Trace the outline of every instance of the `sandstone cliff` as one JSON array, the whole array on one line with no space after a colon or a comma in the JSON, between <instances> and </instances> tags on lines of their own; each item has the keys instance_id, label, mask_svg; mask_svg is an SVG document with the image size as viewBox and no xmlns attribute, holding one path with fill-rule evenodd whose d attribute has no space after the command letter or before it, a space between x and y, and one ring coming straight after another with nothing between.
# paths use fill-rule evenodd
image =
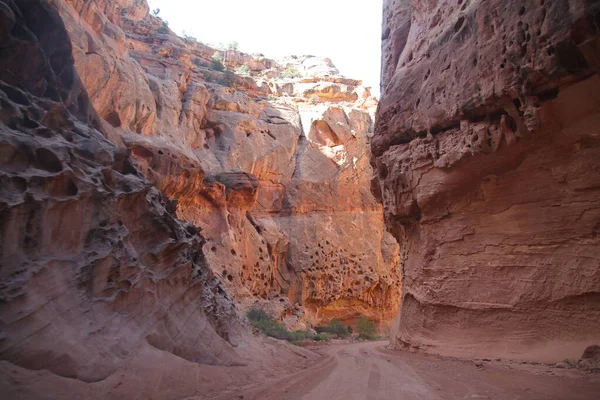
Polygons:
<instances>
[{"instance_id":1,"label":"sandstone cliff","mask_svg":"<svg viewBox=\"0 0 600 400\"><path fill-rule=\"evenodd\" d=\"M107 1L53 0L69 32L75 66L95 110L103 118L108 140L129 150L133 165L164 194L176 202L176 216L196 226L203 240L201 250L212 271L220 277L243 310L258 303L285 319L290 327L323 322L334 317L351 320L361 314L386 323L392 319L400 301L397 244L384 228L381 206L371 193L368 136L372 130L371 115L377 102L358 81L341 77L329 59L309 56L291 57L278 61L230 50L215 50L195 40L176 36L161 19L150 15L145 1ZM219 56L226 68L219 66L212 56ZM233 73L242 65L246 71Z\"/></svg>"},{"instance_id":2,"label":"sandstone cliff","mask_svg":"<svg viewBox=\"0 0 600 400\"><path fill-rule=\"evenodd\" d=\"M394 346L498 356L551 359L577 357L588 343L600 341L600 127L599 25L600 5L597 1L491 0L444 0L428 1L389 0L384 2L382 93L372 147L377 176L373 191L383 200L387 228L400 242L403 273L402 305L391 335Z\"/></svg>"},{"instance_id":3,"label":"sandstone cliff","mask_svg":"<svg viewBox=\"0 0 600 400\"><path fill-rule=\"evenodd\" d=\"M277 62L263 56L213 49L192 39L177 37L160 18L150 15L145 0L51 0L47 8L43 2L5 3L4 42L15 47L5 47L6 83L43 98L47 91L76 91L81 95L53 99L64 104L80 124L93 124L94 134L104 136L73 144L92 161L98 151L103 155L98 170L104 176L118 170L120 178L83 178L63 165L67 159L52 149L57 127L51 126L43 143L10 144L6 151L6 176L12 183L3 187L3 235L3 253L8 266L6 293L12 293L11 285L23 285L14 298L27 297L39 290L26 285L33 270L20 254L35 234L12 235L32 228L47 240L32 262L42 270L58 259L81 272L72 277L65 269L57 294L74 284L92 286L91 308L100 297L117 303L141 278L135 268L163 270L150 280L156 285L181 263L177 283L190 301L200 295L188 288L197 285L199 292L209 285L216 300L209 300L207 315L219 337L234 344L241 334L232 296L241 312L255 306L269 309L292 327L319 324L335 317L350 321L363 314L386 325L399 307L399 260L396 240L384 230L382 207L371 193L368 137L372 130L372 115L377 102L359 81L342 77L329 59L310 56L292 56ZM36 183L50 188L31 211L49 217L42 204L68 200L53 219L34 222L9 216L30 199L29 173L9 167L21 150L52 161L59 183ZM44 71L43 57L23 67L28 53L21 49L19 9L26 9L37 17L22 16L30 30L45 28L61 37L55 40L42 31L28 48L52 46L54 53L45 55L55 72ZM154 346L208 362L235 362L237 354L210 357L210 353L225 351L210 339L194 338L208 348L201 358L143 329L130 338L132 342L147 336ZM69 75L54 88L34 80L49 74ZM61 20L43 25L37 10L58 11ZM38 116L26 118L25 128L32 130L45 125ZM159 230L168 228L153 213L164 215L172 226L163 240ZM11 304L16 314L33 312L34 307ZM201 283L196 283L196 270L207 269ZM7 335L18 342L23 329ZM18 81L34 82L37 92ZM81 364L76 359L69 368L79 370ZM95 175L80 165L71 168ZM171 295L161 291L165 301L172 302ZM16 280L13 269L26 277ZM7 349L19 353L8 340ZM48 307L41 298L38 307ZM10 73L19 69L18 79ZM28 330L39 326L26 324Z\"/></svg>"},{"instance_id":4,"label":"sandstone cliff","mask_svg":"<svg viewBox=\"0 0 600 400\"><path fill-rule=\"evenodd\" d=\"M233 198L244 200L244 190L238 190L234 180L222 176L215 181L203 182L204 172L183 154L169 152L168 147L143 141L132 141L100 118L76 69L78 53L71 47L71 37L56 9L43 0L0 1L0 385L1 397L14 399L131 398L189 398L194 395L210 396L213 391L257 385L257 374L269 379L269 370L294 371L316 358L313 354L273 341L254 338L239 316L233 300L221 278L212 271L203 252L204 239L198 227L177 218L177 204L163 193L184 198L192 193L224 190L232 182ZM152 164L144 164L152 150L160 155ZM235 377L222 371L226 366L236 366ZM64 3L54 3L62 12L69 11ZM108 84L116 93L119 87Z\"/></svg>"},{"instance_id":5,"label":"sandstone cliff","mask_svg":"<svg viewBox=\"0 0 600 400\"><path fill-rule=\"evenodd\" d=\"M0 200L2 245L0 250L1 274L2 359L27 369L42 370L88 382L99 381L111 374L144 338L153 347L199 363L236 363L239 358L232 349L241 339L241 329L232 299L207 265L201 250L204 241L194 226L177 219L171 202L136 171L127 152L114 146L101 134L100 121L91 107L74 68L69 38L57 13L42 1L28 1L19 3L0 3L3 27L1 67L0 71L2 112L0 144L2 165L0 176L2 190Z\"/></svg>"}]
</instances>

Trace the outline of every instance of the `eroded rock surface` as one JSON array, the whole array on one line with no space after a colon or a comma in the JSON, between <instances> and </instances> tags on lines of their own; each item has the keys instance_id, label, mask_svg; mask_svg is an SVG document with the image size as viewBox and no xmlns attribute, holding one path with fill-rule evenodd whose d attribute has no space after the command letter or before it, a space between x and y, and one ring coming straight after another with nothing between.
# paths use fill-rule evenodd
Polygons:
<instances>
[{"instance_id":1,"label":"eroded rock surface","mask_svg":"<svg viewBox=\"0 0 600 400\"><path fill-rule=\"evenodd\" d=\"M382 95L372 147L377 174L374 191L383 201L387 228L400 242L403 271L403 293L401 310L392 331L394 346L501 356L558 360L579 356L587 344L598 342L600 329L600 128L599 25L600 5L594 1L506 1L442 0L426 2L392 0L384 2Z\"/></svg>"},{"instance_id":2,"label":"eroded rock surface","mask_svg":"<svg viewBox=\"0 0 600 400\"><path fill-rule=\"evenodd\" d=\"M91 107L74 68L69 37L58 14L46 2L32 0L20 3L0 3L0 12L9 29L4 31L0 77L0 100L2 105L0 133L1 229L1 358L25 369L49 371L59 376L90 382L103 380L121 366L141 342L193 362L208 364L233 364L241 362L233 347L241 341L242 332L233 301L205 261L201 248L204 241L195 227L176 218L173 204L135 170L128 152L115 146L102 135L99 118ZM33 74L22 68L25 61Z\"/></svg>"},{"instance_id":3,"label":"eroded rock surface","mask_svg":"<svg viewBox=\"0 0 600 400\"><path fill-rule=\"evenodd\" d=\"M332 318L352 319L364 314L385 324L392 319L399 302L399 266L395 240L384 228L381 206L371 194L368 136L372 131L372 114L377 103L360 81L341 77L330 59L308 56L292 56L278 62L259 55L250 55L232 50L218 51L189 38L178 38L159 18L149 15L145 1L95 1L57 0L53 2L64 20L72 42L75 66L98 114L103 118L110 141L129 149L134 166L165 195L177 202L177 216L197 226L204 241L202 252L213 271L221 277L243 310L256 304L271 309L292 328L324 322ZM219 56L227 69L215 67L214 56ZM245 65L245 73L232 72Z\"/></svg>"},{"instance_id":4,"label":"eroded rock surface","mask_svg":"<svg viewBox=\"0 0 600 400\"><path fill-rule=\"evenodd\" d=\"M163 193L183 199L212 190L211 181L204 181L204 172L186 154L174 153L150 141L129 139L98 116L78 75L67 30L55 8L42 0L0 1L0 390L3 398L24 399L188 398L200 395L214 398L214 393L251 387L273 378L271 369L290 372L306 367L317 356L285 344L252 337L225 286L209 266L202 249L206 242L197 226L177 218L177 204ZM225 190L225 195L242 203L256 191L256 178L246 179L231 175L219 175L216 179ZM90 21L107 27L111 26L101 18ZM235 377L222 369L236 366ZM85 2L86 7L98 7L100 2Z\"/></svg>"},{"instance_id":5,"label":"eroded rock surface","mask_svg":"<svg viewBox=\"0 0 600 400\"><path fill-rule=\"evenodd\" d=\"M64 25L61 40L69 38L70 44L44 38L39 42L59 48L48 58L57 75L65 73L57 58L72 60L77 77L62 86L48 87L39 62L16 68L31 56L37 57L37 48L23 44L20 34L5 28L5 42L15 44L16 50L5 49L2 63L19 75L5 75L6 85L20 87L39 97L52 90L85 93L85 101L69 95L69 110L78 117L94 115L94 126L106 139L85 141L78 151L93 160L95 152L103 151L101 171L107 168L117 171L126 178L118 179L104 171L102 177L110 180L108 189L99 177L82 185L78 174L64 171L65 158L48 147L52 141L31 149L60 179L61 184L47 184L46 201L53 203L62 196L86 199L91 204L108 201L115 186L128 196L120 195L100 213L91 206L83 207L81 216L68 221L83 232L101 223L95 234L109 236L109 242L94 240L73 245L68 257L76 258L80 269L89 269L97 260L103 275L94 282L96 295L105 292L101 282L108 281L111 300L140 278L133 272L113 274L124 254L135 254L133 264L166 269L157 280L171 273L167 266L183 264L192 271L208 265L207 279L228 308L232 306L229 292L243 312L253 305L269 309L294 329L322 323L336 317L350 322L362 314L388 325L398 307L400 283L397 242L384 228L382 208L370 191L369 136L372 131L372 114L377 103L360 81L342 77L329 59L309 56L291 57L278 61L234 51L218 51L194 40L177 37L160 18L150 15L145 0L52 0L48 4L59 13ZM153 231L157 219L144 211L143 198L152 205L157 201L182 232L164 238L167 255L162 255L161 236ZM10 199L27 199L27 173L17 170L11 189ZM209 316L226 343L235 339L227 325L236 312L231 308L224 319ZM169 351L177 347L142 329L136 337L147 337L155 347ZM44 122L27 116L25 126L34 131ZM120 207L132 210L138 220L126 222ZM127 245L126 235L143 235L142 243ZM32 223L16 219L10 229L24 229ZM135 207L122 199L140 192ZM61 246L49 246L54 256L61 258ZM226 68L215 67L214 55L220 56ZM6 242L18 250L17 236ZM92 261L80 257L84 252L93 252ZM5 21L12 21L14 12L7 11ZM232 72L243 65L249 67L243 72ZM108 196L85 194L108 191ZM52 234L48 240L64 241ZM16 267L23 261L10 258ZM5 10L18 7L8 2ZM39 19L28 23L42 26ZM46 261L35 261L41 269ZM73 212L70 205L61 212ZM87 245L100 247L89 251Z\"/></svg>"}]
</instances>

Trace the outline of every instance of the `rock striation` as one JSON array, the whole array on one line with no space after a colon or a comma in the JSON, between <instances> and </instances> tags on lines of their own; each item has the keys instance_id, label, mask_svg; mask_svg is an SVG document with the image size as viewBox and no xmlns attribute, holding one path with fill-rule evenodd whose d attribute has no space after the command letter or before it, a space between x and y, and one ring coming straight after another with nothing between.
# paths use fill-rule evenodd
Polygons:
<instances>
[{"instance_id":1,"label":"rock striation","mask_svg":"<svg viewBox=\"0 0 600 400\"><path fill-rule=\"evenodd\" d=\"M600 329L600 124L599 28L600 4L594 1L513 0L509 1L441 0L427 2L384 0L382 91L372 143L373 164L377 172L372 191L382 200L387 228L400 243L403 283L401 308L392 330L392 345L401 347L502 357L560 360L579 356L588 344L598 342Z\"/></svg>"}]
</instances>

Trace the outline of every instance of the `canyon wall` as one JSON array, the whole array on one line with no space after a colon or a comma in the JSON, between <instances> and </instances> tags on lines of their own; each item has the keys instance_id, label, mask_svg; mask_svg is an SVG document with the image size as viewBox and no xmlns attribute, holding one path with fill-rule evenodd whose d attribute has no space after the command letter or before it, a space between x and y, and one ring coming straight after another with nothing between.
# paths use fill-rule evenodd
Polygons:
<instances>
[{"instance_id":1,"label":"canyon wall","mask_svg":"<svg viewBox=\"0 0 600 400\"><path fill-rule=\"evenodd\" d=\"M401 309L392 329L392 343L395 347L474 355L551 360L578 357L587 345L600 341L600 97L600 37L600 5L597 1L491 0L438 0L432 1L384 0L382 92L372 144L373 161L377 174L372 191L383 201L386 226L400 243L403 283Z\"/></svg>"},{"instance_id":2,"label":"canyon wall","mask_svg":"<svg viewBox=\"0 0 600 400\"><path fill-rule=\"evenodd\" d=\"M241 315L252 306L268 310L292 329L303 328L339 318L351 324L361 314L387 327L399 306L400 280L398 245L384 227L382 206L371 193L370 138L376 101L359 81L342 77L329 58L296 55L277 61L232 50L215 50L191 38L179 38L162 19L150 14L145 0L2 1L2 81L3 85L2 130L2 345L0 353L9 369L48 370L52 374L88 382L107 379L139 353L129 349L148 346L197 364L242 364L258 352Z\"/></svg>"},{"instance_id":3,"label":"canyon wall","mask_svg":"<svg viewBox=\"0 0 600 400\"><path fill-rule=\"evenodd\" d=\"M277 62L260 55L250 55L234 50L215 50L189 37L181 38L171 32L166 22L148 13L146 1L105 1L53 0L68 29L76 68L96 110L105 122L109 140L128 149L136 169L170 199L176 201L177 216L197 227L204 242L201 246L207 264L220 276L242 311L254 306L265 308L284 320L290 328L326 322L335 317L350 321L362 314L387 325L400 304L397 242L384 228L382 207L370 192L371 171L368 139L373 127L372 118L377 102L359 81L342 77L329 59L310 56L291 56Z\"/></svg>"},{"instance_id":4,"label":"canyon wall","mask_svg":"<svg viewBox=\"0 0 600 400\"><path fill-rule=\"evenodd\" d=\"M163 354L200 364L237 365L244 359L234 348L249 340L236 313L235 304L223 285L208 266L201 251L204 240L194 226L176 218L173 203L137 173L127 152L113 145L102 133L102 123L91 106L74 68L69 37L57 12L41 0L0 3L1 34L0 79L0 187L0 230L1 234L0 263L1 334L0 349L3 395L10 380L23 372L54 377L59 381L98 382L112 376L138 353Z\"/></svg>"},{"instance_id":5,"label":"canyon wall","mask_svg":"<svg viewBox=\"0 0 600 400\"><path fill-rule=\"evenodd\" d=\"M292 326L339 316L349 319L361 311L375 319L388 320L398 301L396 243L383 229L382 209L369 192L367 138L372 125L368 109L376 104L359 82L338 76L330 60L305 57L291 59L303 73L311 71L312 77L287 79L280 88L271 81L239 76L219 67L207 68L215 51L198 43L188 44L168 30L160 19L149 16L145 1L86 1L2 0L0 10L0 392L10 399L109 398L170 398L213 397L211 393L251 388L279 378L276 373L286 374L305 368L317 355L278 341L253 336L240 311L260 301ZM259 70L275 63L262 57L227 51L223 56L226 63L242 61ZM287 67L264 72L279 76ZM305 97L304 107L293 99ZM225 372L234 365L236 373Z\"/></svg>"}]
</instances>

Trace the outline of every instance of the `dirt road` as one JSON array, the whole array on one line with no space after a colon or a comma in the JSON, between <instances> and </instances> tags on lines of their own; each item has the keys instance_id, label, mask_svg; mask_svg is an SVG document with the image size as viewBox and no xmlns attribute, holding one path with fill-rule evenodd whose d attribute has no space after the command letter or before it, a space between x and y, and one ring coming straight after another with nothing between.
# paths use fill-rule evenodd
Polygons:
<instances>
[{"instance_id":1,"label":"dirt road","mask_svg":"<svg viewBox=\"0 0 600 400\"><path fill-rule=\"evenodd\" d=\"M491 361L478 363L473 361L386 350L386 342L364 342L366 343L331 345L319 349L325 357L319 364L255 391L245 393L237 398L323 400L352 399L383 400L387 399L402 400L472 399L569 400L600 399L600 378L599 374L583 375L577 371L558 370L544 365L512 364Z\"/></svg>"}]
</instances>

